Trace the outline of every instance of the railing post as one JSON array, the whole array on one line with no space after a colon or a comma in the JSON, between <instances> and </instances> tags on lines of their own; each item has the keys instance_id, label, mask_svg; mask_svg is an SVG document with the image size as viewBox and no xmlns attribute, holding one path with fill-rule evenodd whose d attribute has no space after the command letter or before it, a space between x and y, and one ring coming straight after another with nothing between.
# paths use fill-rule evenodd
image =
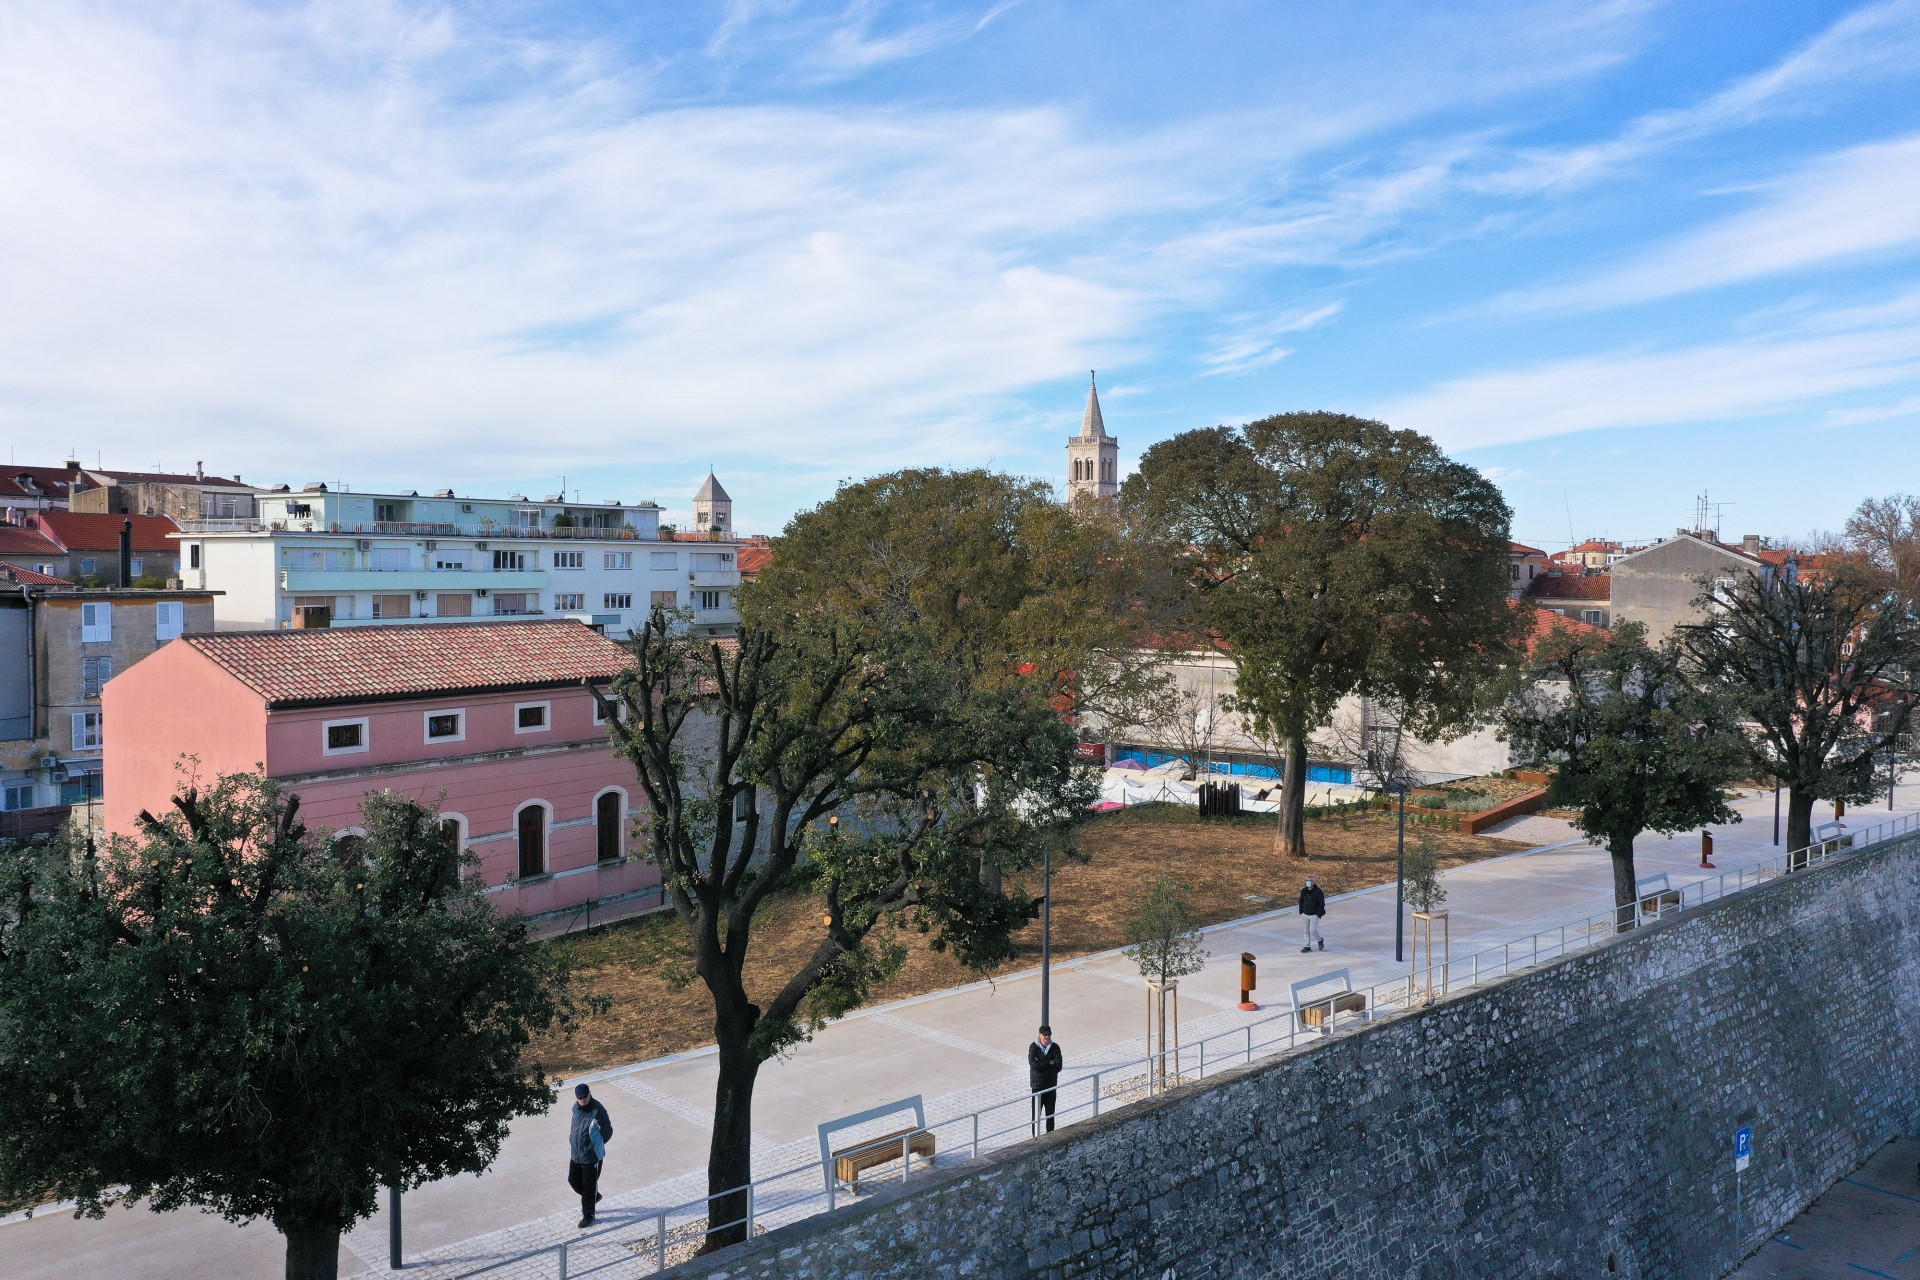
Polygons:
<instances>
[{"instance_id":1,"label":"railing post","mask_svg":"<svg viewBox=\"0 0 1920 1280\"><path fill-rule=\"evenodd\" d=\"M1250 1024L1246 1029L1247 1048L1246 1053L1247 1062L1251 1063L1252 1049L1252 1027Z\"/></svg>"},{"instance_id":2,"label":"railing post","mask_svg":"<svg viewBox=\"0 0 1920 1280\"><path fill-rule=\"evenodd\" d=\"M745 1216L745 1234L750 1239L754 1233L755 1202L754 1189L754 1184L750 1182L746 1185Z\"/></svg>"},{"instance_id":3,"label":"railing post","mask_svg":"<svg viewBox=\"0 0 1920 1280\"><path fill-rule=\"evenodd\" d=\"M971 1158L977 1158L979 1153L979 1110L972 1112L972 1131Z\"/></svg>"},{"instance_id":4,"label":"railing post","mask_svg":"<svg viewBox=\"0 0 1920 1280\"><path fill-rule=\"evenodd\" d=\"M902 1151L902 1171L901 1180L903 1184L907 1179L909 1171L911 1154L911 1142L914 1131L910 1129L901 1137Z\"/></svg>"},{"instance_id":5,"label":"railing post","mask_svg":"<svg viewBox=\"0 0 1920 1280\"><path fill-rule=\"evenodd\" d=\"M568 1244L565 1240L558 1245L558 1280L568 1280Z\"/></svg>"},{"instance_id":6,"label":"railing post","mask_svg":"<svg viewBox=\"0 0 1920 1280\"><path fill-rule=\"evenodd\" d=\"M1100 1113L1101 1090L1100 1081L1101 1073L1096 1072L1093 1077L1093 1092L1092 1113L1096 1118Z\"/></svg>"},{"instance_id":7,"label":"railing post","mask_svg":"<svg viewBox=\"0 0 1920 1280\"><path fill-rule=\"evenodd\" d=\"M656 1259L657 1273L663 1273L667 1267L667 1216L664 1209L657 1214Z\"/></svg>"},{"instance_id":8,"label":"railing post","mask_svg":"<svg viewBox=\"0 0 1920 1280\"><path fill-rule=\"evenodd\" d=\"M1198 1078L1204 1081L1205 1075L1205 1041L1204 1039L1198 1043L1199 1060L1198 1071Z\"/></svg>"}]
</instances>

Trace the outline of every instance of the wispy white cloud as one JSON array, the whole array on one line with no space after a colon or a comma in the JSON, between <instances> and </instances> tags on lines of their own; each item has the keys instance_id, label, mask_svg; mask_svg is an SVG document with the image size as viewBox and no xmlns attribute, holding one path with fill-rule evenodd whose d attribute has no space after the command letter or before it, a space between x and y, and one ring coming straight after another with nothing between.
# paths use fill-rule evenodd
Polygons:
<instances>
[{"instance_id":1,"label":"wispy white cloud","mask_svg":"<svg viewBox=\"0 0 1920 1280\"><path fill-rule=\"evenodd\" d=\"M1763 187L1763 199L1755 208L1714 221L1575 282L1512 292L1495 301L1495 307L1521 311L1594 309L1669 297L1873 254L1910 249L1920 238L1920 134L1826 155Z\"/></svg>"},{"instance_id":2,"label":"wispy white cloud","mask_svg":"<svg viewBox=\"0 0 1920 1280\"><path fill-rule=\"evenodd\" d=\"M1828 429L1897 419L1920 415L1920 395L1905 397L1889 404L1842 409L1830 409L1823 414L1819 425Z\"/></svg>"},{"instance_id":3,"label":"wispy white cloud","mask_svg":"<svg viewBox=\"0 0 1920 1280\"><path fill-rule=\"evenodd\" d=\"M1687 346L1669 350L1634 350L1557 360L1445 381L1425 391L1393 399L1371 410L1385 420L1428 433L1449 449L1469 449L1604 429L1731 421L1805 410L1826 396L1906 384L1920 377L1920 324L1905 322L1838 328L1813 316L1799 329L1740 341Z\"/></svg>"},{"instance_id":4,"label":"wispy white cloud","mask_svg":"<svg viewBox=\"0 0 1920 1280\"><path fill-rule=\"evenodd\" d=\"M1343 309L1344 303L1337 300L1317 307L1296 310L1276 317L1254 319L1242 317L1229 334L1211 349L1200 356L1203 372L1210 376L1246 373L1275 363L1293 353L1292 348L1283 346L1276 340L1284 335L1305 331L1333 318Z\"/></svg>"}]
</instances>

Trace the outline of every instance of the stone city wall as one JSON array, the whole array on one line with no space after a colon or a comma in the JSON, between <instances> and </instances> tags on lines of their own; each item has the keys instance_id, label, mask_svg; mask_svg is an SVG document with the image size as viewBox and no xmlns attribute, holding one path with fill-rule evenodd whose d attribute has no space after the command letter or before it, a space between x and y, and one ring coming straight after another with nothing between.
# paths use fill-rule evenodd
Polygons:
<instances>
[{"instance_id":1,"label":"stone city wall","mask_svg":"<svg viewBox=\"0 0 1920 1280\"><path fill-rule=\"evenodd\" d=\"M1016 1277L1243 1280L1290 1278L1717 1277L1892 1135L1920 1133L1920 857L1911 843L1874 850L1648 927L1634 938L1185 1088L956 1168L936 1172L678 1269L676 1276L734 1280L931 1280ZM1736 1195L1731 1136L1752 1126L1755 1152Z\"/></svg>"}]
</instances>

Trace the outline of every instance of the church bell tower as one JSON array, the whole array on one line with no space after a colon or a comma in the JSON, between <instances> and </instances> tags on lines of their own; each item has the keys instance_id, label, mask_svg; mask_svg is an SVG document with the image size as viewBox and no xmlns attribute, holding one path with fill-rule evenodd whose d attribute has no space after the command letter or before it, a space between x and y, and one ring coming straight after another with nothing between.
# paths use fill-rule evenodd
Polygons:
<instances>
[{"instance_id":1,"label":"church bell tower","mask_svg":"<svg viewBox=\"0 0 1920 1280\"><path fill-rule=\"evenodd\" d=\"M1069 504L1112 499L1118 492L1118 441L1105 430L1095 378L1090 373L1090 387L1080 432L1067 443L1069 474L1067 494Z\"/></svg>"}]
</instances>

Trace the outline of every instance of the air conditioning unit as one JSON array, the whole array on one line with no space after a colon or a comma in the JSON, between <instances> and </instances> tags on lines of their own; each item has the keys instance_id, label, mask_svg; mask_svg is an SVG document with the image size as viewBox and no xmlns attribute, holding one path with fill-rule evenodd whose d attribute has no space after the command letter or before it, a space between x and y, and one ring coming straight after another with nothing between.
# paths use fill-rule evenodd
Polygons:
<instances>
[{"instance_id":1,"label":"air conditioning unit","mask_svg":"<svg viewBox=\"0 0 1920 1280\"><path fill-rule=\"evenodd\" d=\"M487 551L489 544L485 541L477 541L474 545L476 551Z\"/></svg>"},{"instance_id":2,"label":"air conditioning unit","mask_svg":"<svg viewBox=\"0 0 1920 1280\"><path fill-rule=\"evenodd\" d=\"M428 594L425 590L420 590L415 593L417 600L423 601L427 599Z\"/></svg>"},{"instance_id":3,"label":"air conditioning unit","mask_svg":"<svg viewBox=\"0 0 1920 1280\"><path fill-rule=\"evenodd\" d=\"M479 598L486 598L489 593L487 588L479 588L476 593Z\"/></svg>"},{"instance_id":4,"label":"air conditioning unit","mask_svg":"<svg viewBox=\"0 0 1920 1280\"><path fill-rule=\"evenodd\" d=\"M357 549L363 552L371 550L371 540L362 538L357 541Z\"/></svg>"},{"instance_id":5,"label":"air conditioning unit","mask_svg":"<svg viewBox=\"0 0 1920 1280\"><path fill-rule=\"evenodd\" d=\"M437 545L436 541L432 540L427 540L424 544L425 550L432 551L436 549Z\"/></svg>"},{"instance_id":6,"label":"air conditioning unit","mask_svg":"<svg viewBox=\"0 0 1920 1280\"><path fill-rule=\"evenodd\" d=\"M473 504L469 503L461 503L461 509L463 513L472 513L473 509Z\"/></svg>"},{"instance_id":7,"label":"air conditioning unit","mask_svg":"<svg viewBox=\"0 0 1920 1280\"><path fill-rule=\"evenodd\" d=\"M40 757L38 764L39 768L46 771L52 771L60 766L59 756L50 754Z\"/></svg>"}]
</instances>

